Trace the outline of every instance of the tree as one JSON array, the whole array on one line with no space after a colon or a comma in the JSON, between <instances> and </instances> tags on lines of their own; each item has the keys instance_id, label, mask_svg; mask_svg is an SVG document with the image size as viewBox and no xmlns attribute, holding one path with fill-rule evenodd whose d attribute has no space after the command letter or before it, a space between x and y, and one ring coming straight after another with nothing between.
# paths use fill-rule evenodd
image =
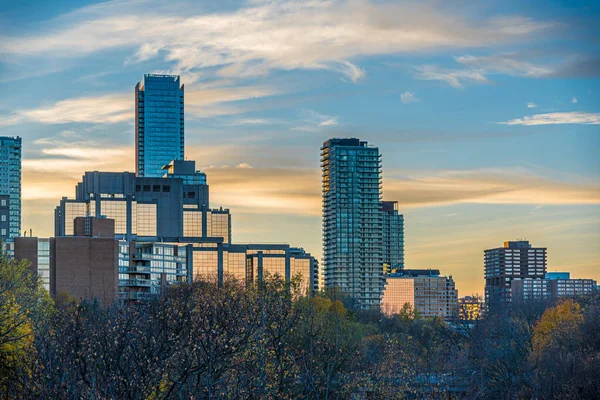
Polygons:
<instances>
[{"instance_id":1,"label":"tree","mask_svg":"<svg viewBox=\"0 0 600 400\"><path fill-rule=\"evenodd\" d=\"M598 331L600 327L599 310L596 304L589 304L585 311L574 299L567 299L546 310L535 326L532 340L533 348L532 361L535 365L536 395L543 399L569 399L598 398L600 394L600 386L597 382L597 378L600 371L600 344L598 338Z\"/></svg>"},{"instance_id":2,"label":"tree","mask_svg":"<svg viewBox=\"0 0 600 400\"><path fill-rule=\"evenodd\" d=\"M0 253L0 393L11 394L17 393L25 387L32 361L35 355L34 338L34 325L47 317L52 310L52 302L39 276L30 271L28 261L22 261L10 260Z\"/></svg>"}]
</instances>

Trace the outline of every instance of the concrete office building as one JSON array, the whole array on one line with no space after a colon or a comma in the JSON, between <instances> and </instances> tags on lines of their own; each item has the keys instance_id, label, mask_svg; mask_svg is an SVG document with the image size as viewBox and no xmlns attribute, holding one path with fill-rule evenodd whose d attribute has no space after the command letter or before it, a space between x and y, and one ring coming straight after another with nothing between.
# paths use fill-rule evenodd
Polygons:
<instances>
[{"instance_id":1,"label":"concrete office building","mask_svg":"<svg viewBox=\"0 0 600 400\"><path fill-rule=\"evenodd\" d=\"M184 160L184 86L180 84L180 77L172 75L145 74L143 81L138 83L135 88L135 127L136 175L140 177L163 177L162 167L172 160Z\"/></svg>"},{"instance_id":2,"label":"concrete office building","mask_svg":"<svg viewBox=\"0 0 600 400\"><path fill-rule=\"evenodd\" d=\"M8 241L12 240L20 235L21 227L21 170L22 148L22 142L20 137L10 137L0 136L0 240L4 241Z\"/></svg>"},{"instance_id":3,"label":"concrete office building","mask_svg":"<svg viewBox=\"0 0 600 400\"><path fill-rule=\"evenodd\" d=\"M258 251L263 252L265 261L264 272L269 273L282 272L271 267L273 263L287 266L281 276L290 279L299 271L303 276L303 284L316 290L318 286L318 264L313 257L301 250L292 248L288 245L248 245L231 243L231 217L228 209L209 209L209 190L205 174L195 170L195 162L175 160L164 167L165 173L162 178L142 178L130 173L87 172L77 186L75 199L63 198L55 213L55 229L57 237L73 235L76 228L75 217L107 217L115 220L115 238L119 240L119 294L122 299L137 300L158 294L165 285L201 278L222 281L224 277L231 275L248 283L252 282L258 272L258 263L251 260Z\"/></svg>"},{"instance_id":4,"label":"concrete office building","mask_svg":"<svg viewBox=\"0 0 600 400\"><path fill-rule=\"evenodd\" d=\"M32 237L20 237L15 240L15 259L29 259L34 272L41 274L45 284L48 283L50 294L55 298L58 294L65 293L79 300L86 298L95 298L106 303L111 303L117 299L118 287L118 242L114 237L114 221L109 219L79 218L75 222L74 236L43 239ZM49 269L49 276L46 280L45 273Z\"/></svg>"},{"instance_id":5,"label":"concrete office building","mask_svg":"<svg viewBox=\"0 0 600 400\"><path fill-rule=\"evenodd\" d=\"M231 239L230 225L231 223L229 211L221 209L209 210L209 189L204 173L195 170L195 161L181 161L164 166L166 171L163 178L154 178L136 177L133 173L86 172L76 189L75 199L63 198L55 212L55 236L66 236L73 235L73 222L75 217L82 216L107 217L115 220L115 234L118 239L128 241L136 239L147 241L177 241L184 237L222 237L227 244ZM183 172L187 173L187 179L180 178ZM198 181L202 183L185 183Z\"/></svg>"},{"instance_id":6,"label":"concrete office building","mask_svg":"<svg viewBox=\"0 0 600 400\"><path fill-rule=\"evenodd\" d=\"M485 276L486 281L485 290L485 301L488 307L503 303L510 302L512 294L512 282L515 280L522 280L526 279L535 280L539 280L544 279L546 272L546 265L547 261L546 248L533 248L528 241L521 240L505 242L503 247L492 249L484 250Z\"/></svg>"},{"instance_id":7,"label":"concrete office building","mask_svg":"<svg viewBox=\"0 0 600 400\"><path fill-rule=\"evenodd\" d=\"M528 279L513 280L511 283L512 301L542 300L547 299L553 300L562 297L570 297L588 295L593 293L596 283L593 279L571 279L569 272L554 272L552 273L547 273L544 279Z\"/></svg>"},{"instance_id":8,"label":"concrete office building","mask_svg":"<svg viewBox=\"0 0 600 400\"><path fill-rule=\"evenodd\" d=\"M383 288L383 238L381 204L381 160L378 148L358 139L330 139L323 143L321 150L323 212L323 257L324 279L326 287L337 287L352 296L361 308L379 307Z\"/></svg>"},{"instance_id":9,"label":"concrete office building","mask_svg":"<svg viewBox=\"0 0 600 400\"><path fill-rule=\"evenodd\" d=\"M384 272L389 273L398 269L404 269L404 219L403 215L398 213L398 201L384 201L381 203L382 223L383 256Z\"/></svg>"},{"instance_id":10,"label":"concrete office building","mask_svg":"<svg viewBox=\"0 0 600 400\"><path fill-rule=\"evenodd\" d=\"M420 315L427 318L439 317L450 322L458 317L458 294L452 277L441 276L439 270L414 270L404 270L384 276L385 283L382 300L382 311L388 315L398 313L406 303L411 304Z\"/></svg>"}]
</instances>

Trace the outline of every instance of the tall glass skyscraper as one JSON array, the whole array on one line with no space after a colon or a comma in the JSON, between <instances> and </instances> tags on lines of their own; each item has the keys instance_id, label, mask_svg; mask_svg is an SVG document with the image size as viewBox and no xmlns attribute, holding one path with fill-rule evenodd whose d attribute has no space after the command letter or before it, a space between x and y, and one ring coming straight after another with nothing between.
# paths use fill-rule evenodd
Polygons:
<instances>
[{"instance_id":1,"label":"tall glass skyscraper","mask_svg":"<svg viewBox=\"0 0 600 400\"><path fill-rule=\"evenodd\" d=\"M381 203L381 160L378 148L358 139L331 139L323 143L321 151L323 210L323 245L324 277L326 287L337 287L351 295L362 309L379 306L383 287L383 238Z\"/></svg>"},{"instance_id":2,"label":"tall glass skyscraper","mask_svg":"<svg viewBox=\"0 0 600 400\"><path fill-rule=\"evenodd\" d=\"M6 137L0 136L0 238L4 241L11 240L20 235L21 227L21 162L22 146L20 137Z\"/></svg>"},{"instance_id":3,"label":"tall glass skyscraper","mask_svg":"<svg viewBox=\"0 0 600 400\"><path fill-rule=\"evenodd\" d=\"M138 83L135 88L136 123L136 174L140 177L161 177L165 174L161 168L173 160L184 160L184 86L180 84L180 76L166 75L145 74L143 81Z\"/></svg>"},{"instance_id":4,"label":"tall glass skyscraper","mask_svg":"<svg viewBox=\"0 0 600 400\"><path fill-rule=\"evenodd\" d=\"M382 219L383 235L383 258L384 267L390 272L395 270L404 268L404 219L403 215L398 213L398 201L383 201L381 204Z\"/></svg>"}]
</instances>

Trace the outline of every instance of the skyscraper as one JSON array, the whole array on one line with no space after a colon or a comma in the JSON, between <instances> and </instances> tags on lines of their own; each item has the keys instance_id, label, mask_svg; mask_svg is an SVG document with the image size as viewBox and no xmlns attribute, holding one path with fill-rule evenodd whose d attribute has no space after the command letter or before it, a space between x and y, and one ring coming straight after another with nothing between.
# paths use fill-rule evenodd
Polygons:
<instances>
[{"instance_id":1,"label":"skyscraper","mask_svg":"<svg viewBox=\"0 0 600 400\"><path fill-rule=\"evenodd\" d=\"M365 308L379 306L383 288L382 271L383 260L382 245L381 181L381 160L378 148L358 139L331 139L323 143L321 152L323 211L323 249L325 286L330 287L337 287L351 295L360 307Z\"/></svg>"},{"instance_id":2,"label":"skyscraper","mask_svg":"<svg viewBox=\"0 0 600 400\"><path fill-rule=\"evenodd\" d=\"M0 238L4 241L11 240L20 235L21 227L21 158L22 146L20 137L6 137L0 136Z\"/></svg>"},{"instance_id":3,"label":"skyscraper","mask_svg":"<svg viewBox=\"0 0 600 400\"><path fill-rule=\"evenodd\" d=\"M381 205L383 236L383 260L384 266L388 273L394 270L404 268L404 219L403 215L398 213L398 201L382 201Z\"/></svg>"},{"instance_id":4,"label":"skyscraper","mask_svg":"<svg viewBox=\"0 0 600 400\"><path fill-rule=\"evenodd\" d=\"M136 124L136 174L140 177L160 177L164 175L163 167L173 160L184 160L184 86L180 84L180 76L146 74L143 81L138 83L135 88Z\"/></svg>"},{"instance_id":5,"label":"skyscraper","mask_svg":"<svg viewBox=\"0 0 600 400\"><path fill-rule=\"evenodd\" d=\"M510 302L512 298L511 282L514 280L523 280L527 279L536 280L540 280L544 279L546 271L546 248L533 248L528 241L518 240L520 241L510 241L504 243L504 247L485 250L484 254L486 286L485 287L485 299L488 306L492 306L496 304Z\"/></svg>"}]
</instances>

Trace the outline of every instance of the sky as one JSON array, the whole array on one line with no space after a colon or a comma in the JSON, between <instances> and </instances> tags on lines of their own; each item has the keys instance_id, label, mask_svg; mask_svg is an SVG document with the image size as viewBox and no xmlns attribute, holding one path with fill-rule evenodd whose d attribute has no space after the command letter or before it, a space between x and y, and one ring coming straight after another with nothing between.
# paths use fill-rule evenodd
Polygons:
<instances>
[{"instance_id":1,"label":"sky","mask_svg":"<svg viewBox=\"0 0 600 400\"><path fill-rule=\"evenodd\" d=\"M509 240L527 239L535 246L548 247L548 271L569 270L572 276L600 280L600 35L600 3L593 1L377 1L309 0L191 1L63 1L24 0L4 3L0 10L0 135L23 137L23 227L40 237L53 235L53 210L62 196L74 197L74 187L85 171L134 171L134 87L145 73L179 74L185 86L186 156L207 174L213 207L231 208L234 242L291 243L321 257L321 181L318 152L323 141L333 137L357 137L379 147L383 161L383 199L397 201L405 218L406 268L436 268L455 279L460 296L483 292L483 251Z\"/></svg>"}]
</instances>

